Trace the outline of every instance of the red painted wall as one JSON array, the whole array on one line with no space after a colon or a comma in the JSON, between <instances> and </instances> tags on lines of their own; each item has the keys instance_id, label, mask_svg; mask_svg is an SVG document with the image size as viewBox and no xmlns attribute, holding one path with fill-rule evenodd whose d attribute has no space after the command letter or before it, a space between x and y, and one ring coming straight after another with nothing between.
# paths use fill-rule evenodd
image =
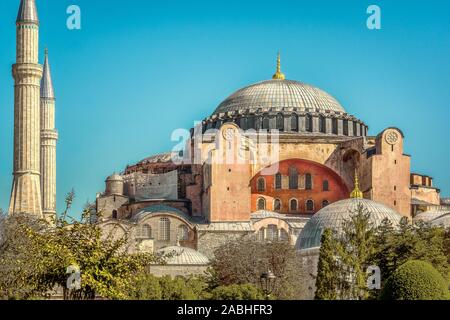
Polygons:
<instances>
[{"instance_id":1,"label":"red painted wall","mask_svg":"<svg viewBox=\"0 0 450 320\"><path fill-rule=\"evenodd\" d=\"M275 189L275 175L265 176L260 173L253 177L251 181L251 187L252 199L251 206L252 212L257 211L257 200L261 197L266 198L266 210L274 211L274 199L280 199L282 203L282 207L280 213L303 214L310 214L315 213L321 209L323 200L327 200L330 204L337 201L348 198L350 192L341 178L334 171L327 167L320 164L309 161L297 159L291 159L279 162L279 172L284 176L289 176L289 169L292 165L296 167L299 175L304 175L308 173L312 175L313 185L312 190L279 190ZM257 188L257 182L260 177L264 177L266 181L266 190L260 193ZM297 212L291 212L289 207L291 198L297 199L299 208ZM310 199L314 201L314 212L306 212L306 201ZM323 191L323 181L328 179L329 185L329 191Z\"/></svg>"}]
</instances>

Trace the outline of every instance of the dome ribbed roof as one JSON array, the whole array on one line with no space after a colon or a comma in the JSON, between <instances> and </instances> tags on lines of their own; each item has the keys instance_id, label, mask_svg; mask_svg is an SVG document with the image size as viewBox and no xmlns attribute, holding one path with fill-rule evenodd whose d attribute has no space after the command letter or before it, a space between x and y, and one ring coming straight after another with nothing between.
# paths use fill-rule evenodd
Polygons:
<instances>
[{"instance_id":1,"label":"dome ribbed roof","mask_svg":"<svg viewBox=\"0 0 450 320\"><path fill-rule=\"evenodd\" d=\"M163 256L164 259L167 265L208 265L210 262L206 256L199 252L193 249L185 247L177 246L166 247L161 249L157 251L157 254ZM165 258L164 256L169 256Z\"/></svg>"},{"instance_id":2,"label":"dome ribbed roof","mask_svg":"<svg viewBox=\"0 0 450 320\"><path fill-rule=\"evenodd\" d=\"M426 211L427 212L422 212L415 216L413 220L416 222L418 221L429 222L442 216L450 213L450 208L447 210L441 209Z\"/></svg>"},{"instance_id":3,"label":"dome ribbed roof","mask_svg":"<svg viewBox=\"0 0 450 320\"><path fill-rule=\"evenodd\" d=\"M340 232L344 221L349 220L357 211L359 205L362 204L370 215L370 219L373 226L378 226L387 218L395 225L397 225L403 217L392 209L380 203L375 202L371 200L357 198L353 198L340 201L332 204L322 209L310 219L302 231L297 241L296 246L297 250L320 247L322 234L325 229L331 229Z\"/></svg>"},{"instance_id":4,"label":"dome ribbed roof","mask_svg":"<svg viewBox=\"0 0 450 320\"><path fill-rule=\"evenodd\" d=\"M450 228L450 213L447 213L431 221L431 224L434 226L442 226L445 228Z\"/></svg>"},{"instance_id":5,"label":"dome ribbed roof","mask_svg":"<svg viewBox=\"0 0 450 320\"><path fill-rule=\"evenodd\" d=\"M345 110L336 99L319 88L300 82L289 80L267 80L241 89L235 92L223 102L219 106L213 114L225 113L231 111L243 111L251 109L266 108L274 108L281 111L286 108L296 108L293 110L300 111L325 112L329 111L345 113Z\"/></svg>"}]
</instances>

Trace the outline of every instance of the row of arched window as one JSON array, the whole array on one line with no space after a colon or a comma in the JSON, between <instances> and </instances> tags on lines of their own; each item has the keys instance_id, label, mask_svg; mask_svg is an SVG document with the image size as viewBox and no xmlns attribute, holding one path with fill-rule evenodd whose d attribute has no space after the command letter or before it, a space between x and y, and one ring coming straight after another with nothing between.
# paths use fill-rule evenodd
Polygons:
<instances>
[{"instance_id":1,"label":"row of arched window","mask_svg":"<svg viewBox=\"0 0 450 320\"><path fill-rule=\"evenodd\" d=\"M161 218L158 223L159 230L158 235L158 240L163 241L169 241L171 237L171 221L167 218ZM152 239L154 238L151 226L148 224L144 224L138 227L138 228L136 237L140 239ZM178 228L177 239L181 241L185 241L189 239L189 228L185 225L180 225Z\"/></svg>"},{"instance_id":2,"label":"row of arched window","mask_svg":"<svg viewBox=\"0 0 450 320\"><path fill-rule=\"evenodd\" d=\"M296 167L289 167L289 190L295 190L299 189L299 175L298 171ZM305 190L313 190L313 178L310 173L306 173L304 179L304 186ZM258 192L262 192L266 191L266 179L263 177L259 177L257 181L257 188ZM281 190L283 186L282 185L282 174L278 172L275 176L275 181L274 186L276 190ZM323 180L322 185L322 191L330 191L329 182L328 180Z\"/></svg>"},{"instance_id":3,"label":"row of arched window","mask_svg":"<svg viewBox=\"0 0 450 320\"><path fill-rule=\"evenodd\" d=\"M275 120L275 128L271 123L271 118L269 115L265 115L261 118L256 116L243 117L239 117L234 121L243 129L260 129L267 130L276 129L282 131L286 130L285 126L290 123L290 131L299 132L299 116L295 114L289 115L285 123L285 116L278 114ZM344 135L349 135L350 127L353 132L353 135L357 135L359 128L360 130L359 135L364 135L365 127L356 121L351 122L346 119L342 119L342 126L341 130ZM307 114L304 118L304 130L311 133L315 131L314 126L313 115ZM320 115L317 120L318 126L317 131L323 133L327 133L326 117ZM331 127L330 129L333 134L338 134L339 130L338 118L331 118ZM219 121L209 126L219 128L223 121Z\"/></svg>"},{"instance_id":4,"label":"row of arched window","mask_svg":"<svg viewBox=\"0 0 450 320\"><path fill-rule=\"evenodd\" d=\"M291 199L289 202L289 211L292 212L296 212L300 211L301 207L300 209L299 203L297 199ZM267 204L266 199L261 197L262 198L258 198L257 203L257 210L266 210L267 208ZM315 211L315 202L310 199L305 202L305 208L307 212L311 212ZM273 210L276 211L281 211L282 207L282 203L280 199L274 199L273 204ZM323 200L322 203L322 208L323 208L329 205L329 201L327 200Z\"/></svg>"},{"instance_id":5,"label":"row of arched window","mask_svg":"<svg viewBox=\"0 0 450 320\"><path fill-rule=\"evenodd\" d=\"M289 235L287 231L281 228L280 229L275 225L268 225L267 228L262 227L258 230L257 235L257 240L260 241L289 241Z\"/></svg>"}]
</instances>

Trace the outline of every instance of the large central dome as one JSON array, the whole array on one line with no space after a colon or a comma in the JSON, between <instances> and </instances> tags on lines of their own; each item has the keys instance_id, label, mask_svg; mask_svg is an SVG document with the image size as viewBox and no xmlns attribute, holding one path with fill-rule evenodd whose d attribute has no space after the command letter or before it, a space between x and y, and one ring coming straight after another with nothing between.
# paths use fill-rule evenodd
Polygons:
<instances>
[{"instance_id":1,"label":"large central dome","mask_svg":"<svg viewBox=\"0 0 450 320\"><path fill-rule=\"evenodd\" d=\"M211 129L219 129L224 123L232 122L244 130L277 130L286 134L295 134L305 136L323 136L356 137L367 136L368 128L362 121L347 113L338 101L326 92L316 87L298 81L286 80L285 75L281 72L280 59L278 54L277 69L271 80L263 81L238 90L221 103L213 113L203 121L202 126L203 133Z\"/></svg>"},{"instance_id":2,"label":"large central dome","mask_svg":"<svg viewBox=\"0 0 450 320\"><path fill-rule=\"evenodd\" d=\"M307 84L296 81L280 79L275 79L264 81L241 89L234 93L223 102L219 106L215 111L214 114L226 113L230 111L242 111L263 108L274 108L280 111L293 108L295 111L314 112L323 113L329 111L345 113L344 109L335 98L318 88Z\"/></svg>"}]
</instances>

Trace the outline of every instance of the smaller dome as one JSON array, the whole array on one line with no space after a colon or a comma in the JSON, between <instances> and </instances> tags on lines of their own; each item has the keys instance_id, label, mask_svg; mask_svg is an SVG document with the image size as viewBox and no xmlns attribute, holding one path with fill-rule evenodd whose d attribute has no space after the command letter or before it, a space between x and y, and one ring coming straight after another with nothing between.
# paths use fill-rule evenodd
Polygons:
<instances>
[{"instance_id":1,"label":"smaller dome","mask_svg":"<svg viewBox=\"0 0 450 320\"><path fill-rule=\"evenodd\" d=\"M445 228L450 228L450 213L445 213L447 214L442 215L439 217L431 221L431 224L434 226L442 226Z\"/></svg>"},{"instance_id":2,"label":"smaller dome","mask_svg":"<svg viewBox=\"0 0 450 320\"><path fill-rule=\"evenodd\" d=\"M169 246L156 251L157 255L163 256L163 257L168 255L169 257L164 259L167 265L208 265L210 262L206 256L199 252L193 249L185 247L177 246Z\"/></svg>"},{"instance_id":3,"label":"smaller dome","mask_svg":"<svg viewBox=\"0 0 450 320\"><path fill-rule=\"evenodd\" d=\"M370 221L374 226L378 226L386 219L387 219L397 226L402 218L402 216L392 209L380 203L371 200L359 198L351 198L334 203L322 209L309 220L302 231L296 243L296 249L299 250L320 247L322 234L325 229L330 229L341 232L344 221L349 220L351 217L357 210L360 203L365 208L370 215Z\"/></svg>"},{"instance_id":4,"label":"smaller dome","mask_svg":"<svg viewBox=\"0 0 450 320\"><path fill-rule=\"evenodd\" d=\"M414 222L422 221L425 222L430 222L446 214L450 213L450 209L446 210L432 210L420 213L413 218Z\"/></svg>"},{"instance_id":5,"label":"smaller dome","mask_svg":"<svg viewBox=\"0 0 450 320\"><path fill-rule=\"evenodd\" d=\"M117 174L114 174L110 176L105 180L108 181L123 181L123 177L121 175Z\"/></svg>"}]
</instances>

